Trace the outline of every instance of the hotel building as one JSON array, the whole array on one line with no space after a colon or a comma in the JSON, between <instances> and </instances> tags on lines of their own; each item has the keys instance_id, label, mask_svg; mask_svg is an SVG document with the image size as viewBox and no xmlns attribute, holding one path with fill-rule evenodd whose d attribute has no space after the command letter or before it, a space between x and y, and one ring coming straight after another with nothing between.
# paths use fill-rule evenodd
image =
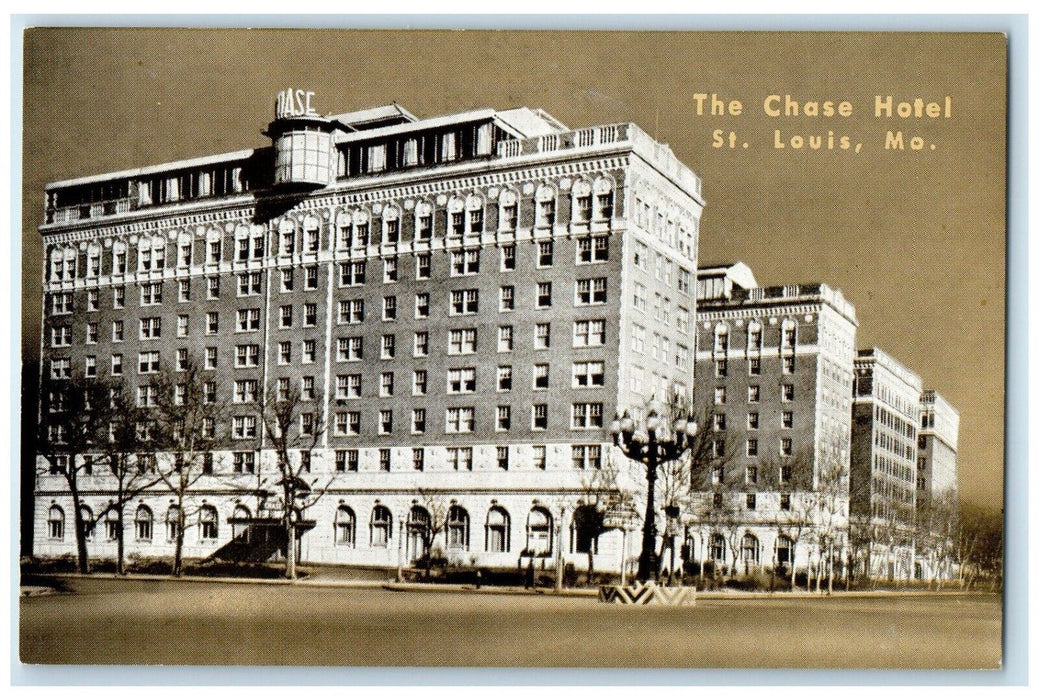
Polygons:
<instances>
[{"instance_id":1,"label":"hotel building","mask_svg":"<svg viewBox=\"0 0 1039 700\"><path fill-rule=\"evenodd\" d=\"M870 529L869 544L874 555L870 556L871 574L875 576L904 579L913 577L913 568L917 486L917 452L921 407L921 378L888 354L876 348L860 350L855 359L855 381L853 411L851 490L851 513Z\"/></svg>"},{"instance_id":2,"label":"hotel building","mask_svg":"<svg viewBox=\"0 0 1039 700\"><path fill-rule=\"evenodd\" d=\"M822 283L759 287L750 269L742 263L699 269L697 285L696 406L713 443L709 467L693 473L694 502L687 525L687 551L696 561L711 560L742 570L789 563L793 553L795 568L802 569L823 531L839 543L846 533L851 439L851 403L857 323L855 308L840 292ZM826 503L818 496L824 490Z\"/></svg>"},{"instance_id":3,"label":"hotel building","mask_svg":"<svg viewBox=\"0 0 1039 700\"><path fill-rule=\"evenodd\" d=\"M325 427L313 451L292 456L309 464L309 479L324 494L304 515L314 524L299 540L302 561L392 566L422 554L421 529L430 517L419 492L449 503L446 530L439 543L450 559L490 566L515 566L522 551L548 558L596 547L596 569L618 569L621 536L613 531L580 548L568 524L588 478L612 450L608 426L614 413L670 392L688 397L692 392L697 238L703 203L700 180L671 150L628 122L572 130L540 109L479 110L422 120L397 105L321 116L297 93L279 96L269 146L51 183L45 189L42 371L51 383L77 375L120 379L147 405L156 372L195 357L210 378L207 389L230 401L226 446L213 454L213 469L191 489L195 527L186 532L185 557L208 557L264 510L252 494L260 473L276 473L270 441L253 402L273 387L298 386L312 421ZM44 556L75 552L68 485L40 457L35 509L35 552ZM127 506L127 552L151 556L170 556L169 493L154 487ZM841 316L822 301L796 314L799 372L813 372L819 317ZM96 514L107 509L112 484L97 470L80 480L85 504ZM91 556L114 556L113 532L99 527L90 544ZM785 316L776 325L762 317L767 341L778 347ZM45 426L54 407L44 395L40 413Z\"/></svg>"}]
</instances>

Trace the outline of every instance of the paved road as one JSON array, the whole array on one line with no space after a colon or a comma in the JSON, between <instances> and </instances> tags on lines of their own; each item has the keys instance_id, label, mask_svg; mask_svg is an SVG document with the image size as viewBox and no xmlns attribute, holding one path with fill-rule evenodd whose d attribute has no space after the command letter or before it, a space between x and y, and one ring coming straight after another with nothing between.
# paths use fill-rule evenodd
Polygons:
<instances>
[{"instance_id":1,"label":"paved road","mask_svg":"<svg viewBox=\"0 0 1039 700\"><path fill-rule=\"evenodd\" d=\"M71 593L21 599L20 658L31 663L406 666L494 666L760 668L996 668L1000 662L1001 604L996 596L712 600L687 608L609 606L587 598L422 592L225 583L70 579Z\"/></svg>"}]
</instances>

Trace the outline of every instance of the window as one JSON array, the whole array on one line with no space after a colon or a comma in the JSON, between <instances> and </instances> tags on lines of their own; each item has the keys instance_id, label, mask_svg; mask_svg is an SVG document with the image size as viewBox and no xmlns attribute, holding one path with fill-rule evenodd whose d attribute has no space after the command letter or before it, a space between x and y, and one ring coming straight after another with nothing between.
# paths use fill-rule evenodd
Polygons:
<instances>
[{"instance_id":1,"label":"window","mask_svg":"<svg viewBox=\"0 0 1039 700\"><path fill-rule=\"evenodd\" d=\"M419 203L415 208L416 233L414 237L418 240L429 240L432 236L432 229L433 223L431 206L427 203Z\"/></svg>"},{"instance_id":2,"label":"window","mask_svg":"<svg viewBox=\"0 0 1039 700\"><path fill-rule=\"evenodd\" d=\"M380 448L378 453L379 461L379 470L385 472L391 471L392 465L392 454L390 448Z\"/></svg>"},{"instance_id":3,"label":"window","mask_svg":"<svg viewBox=\"0 0 1039 700\"><path fill-rule=\"evenodd\" d=\"M447 545L449 549L460 549L467 550L469 547L469 517L467 512L459 506L455 505L449 508L446 527L447 529Z\"/></svg>"},{"instance_id":4,"label":"window","mask_svg":"<svg viewBox=\"0 0 1039 700\"><path fill-rule=\"evenodd\" d=\"M340 505L337 509L334 522L335 538L335 544L340 546L351 547L355 546L355 517L353 512L348 506ZM343 451L337 451L337 454Z\"/></svg>"},{"instance_id":5,"label":"window","mask_svg":"<svg viewBox=\"0 0 1039 700\"><path fill-rule=\"evenodd\" d=\"M551 308L552 285L551 282L538 282L536 285L536 300L535 307L540 309L543 308Z\"/></svg>"},{"instance_id":6,"label":"window","mask_svg":"<svg viewBox=\"0 0 1039 700\"><path fill-rule=\"evenodd\" d=\"M412 410L412 415L411 430L413 434L421 434L425 432L426 426L426 412L424 408L416 408Z\"/></svg>"},{"instance_id":7,"label":"window","mask_svg":"<svg viewBox=\"0 0 1039 700\"><path fill-rule=\"evenodd\" d=\"M572 465L574 469L580 470L601 468L601 447L598 445L573 445L571 449L572 453Z\"/></svg>"},{"instance_id":8,"label":"window","mask_svg":"<svg viewBox=\"0 0 1039 700\"><path fill-rule=\"evenodd\" d=\"M218 517L216 509L211 506L203 506L200 510L200 538L204 540L215 540L218 535Z\"/></svg>"},{"instance_id":9,"label":"window","mask_svg":"<svg viewBox=\"0 0 1039 700\"><path fill-rule=\"evenodd\" d=\"M251 403L256 401L257 380L236 380L234 384L233 403Z\"/></svg>"},{"instance_id":10,"label":"window","mask_svg":"<svg viewBox=\"0 0 1039 700\"><path fill-rule=\"evenodd\" d=\"M71 326L55 326L51 328L51 347L67 347L71 345L72 335L72 330Z\"/></svg>"},{"instance_id":11,"label":"window","mask_svg":"<svg viewBox=\"0 0 1039 700\"><path fill-rule=\"evenodd\" d=\"M497 390L500 392L507 392L512 390L512 366L499 366L497 372Z\"/></svg>"},{"instance_id":12,"label":"window","mask_svg":"<svg viewBox=\"0 0 1039 700\"><path fill-rule=\"evenodd\" d=\"M498 330L498 352L511 352L513 348L513 326L500 326Z\"/></svg>"},{"instance_id":13,"label":"window","mask_svg":"<svg viewBox=\"0 0 1039 700\"><path fill-rule=\"evenodd\" d=\"M393 430L393 412L389 409L384 409L379 411L379 434L391 434Z\"/></svg>"},{"instance_id":14,"label":"window","mask_svg":"<svg viewBox=\"0 0 1039 700\"><path fill-rule=\"evenodd\" d=\"M574 347L593 347L602 346L605 341L605 320L589 320L585 321L575 321L574 326L574 339L573 343Z\"/></svg>"},{"instance_id":15,"label":"window","mask_svg":"<svg viewBox=\"0 0 1039 700\"><path fill-rule=\"evenodd\" d=\"M256 437L256 417L251 415L245 416L235 416L232 421L233 429L233 437L236 439L248 439Z\"/></svg>"},{"instance_id":16,"label":"window","mask_svg":"<svg viewBox=\"0 0 1039 700\"><path fill-rule=\"evenodd\" d=\"M760 399L760 386L756 385L748 386L748 403L759 403Z\"/></svg>"},{"instance_id":17,"label":"window","mask_svg":"<svg viewBox=\"0 0 1039 700\"><path fill-rule=\"evenodd\" d=\"M604 262L608 260L609 240L607 236L585 236L577 240L577 264L587 264L599 262Z\"/></svg>"},{"instance_id":18,"label":"window","mask_svg":"<svg viewBox=\"0 0 1039 700\"><path fill-rule=\"evenodd\" d=\"M216 383L212 381L208 381L203 383L203 402L206 404L212 404L216 402Z\"/></svg>"},{"instance_id":19,"label":"window","mask_svg":"<svg viewBox=\"0 0 1039 700\"><path fill-rule=\"evenodd\" d=\"M336 383L336 399L359 398L361 395L361 374L352 374L350 375L338 375Z\"/></svg>"},{"instance_id":20,"label":"window","mask_svg":"<svg viewBox=\"0 0 1039 700\"><path fill-rule=\"evenodd\" d=\"M539 507L535 507L530 511L527 524L527 549L528 553L535 555L552 553L552 538L553 526L552 517L546 509Z\"/></svg>"},{"instance_id":21,"label":"window","mask_svg":"<svg viewBox=\"0 0 1039 700\"><path fill-rule=\"evenodd\" d=\"M515 230L518 224L518 199L516 193L506 189L501 195L499 201L500 206L499 211L499 229L504 230Z\"/></svg>"},{"instance_id":22,"label":"window","mask_svg":"<svg viewBox=\"0 0 1039 700\"><path fill-rule=\"evenodd\" d=\"M716 387L714 391L714 403L717 405L724 405L726 402L726 387Z\"/></svg>"},{"instance_id":23,"label":"window","mask_svg":"<svg viewBox=\"0 0 1039 700\"><path fill-rule=\"evenodd\" d=\"M113 354L111 357L111 374L114 376L121 376L123 373L123 356L120 354Z\"/></svg>"},{"instance_id":24,"label":"window","mask_svg":"<svg viewBox=\"0 0 1039 700\"><path fill-rule=\"evenodd\" d=\"M781 415L782 427L785 429L789 429L793 427L793 412L789 411L784 411Z\"/></svg>"},{"instance_id":25,"label":"window","mask_svg":"<svg viewBox=\"0 0 1039 700\"><path fill-rule=\"evenodd\" d=\"M363 359L363 339L360 337L350 337L346 338L337 338L337 361L359 361Z\"/></svg>"},{"instance_id":26,"label":"window","mask_svg":"<svg viewBox=\"0 0 1039 700\"><path fill-rule=\"evenodd\" d=\"M211 300L218 299L220 294L220 277L207 277L207 298Z\"/></svg>"},{"instance_id":27,"label":"window","mask_svg":"<svg viewBox=\"0 0 1039 700\"><path fill-rule=\"evenodd\" d=\"M190 301L190 280L180 280L178 283L178 302L186 302Z\"/></svg>"},{"instance_id":28,"label":"window","mask_svg":"<svg viewBox=\"0 0 1039 700\"><path fill-rule=\"evenodd\" d=\"M370 539L370 545L373 547L388 547L392 536L392 531L393 525L391 512L384 506L378 505L373 508L370 526L371 530Z\"/></svg>"},{"instance_id":29,"label":"window","mask_svg":"<svg viewBox=\"0 0 1039 700\"><path fill-rule=\"evenodd\" d=\"M724 440L720 439L712 440L712 456L716 458L721 458L725 456L726 452L726 444Z\"/></svg>"},{"instance_id":30,"label":"window","mask_svg":"<svg viewBox=\"0 0 1039 700\"><path fill-rule=\"evenodd\" d=\"M546 186L541 186L536 193L536 207L535 226L540 227L550 227L554 225L555 221L555 192L550 188Z\"/></svg>"},{"instance_id":31,"label":"window","mask_svg":"<svg viewBox=\"0 0 1039 700\"><path fill-rule=\"evenodd\" d=\"M159 351L146 351L139 353L139 374L147 374L159 372Z\"/></svg>"},{"instance_id":32,"label":"window","mask_svg":"<svg viewBox=\"0 0 1039 700\"><path fill-rule=\"evenodd\" d=\"M398 279L398 262L397 257L388 257L383 259L383 283L395 283Z\"/></svg>"},{"instance_id":33,"label":"window","mask_svg":"<svg viewBox=\"0 0 1039 700\"><path fill-rule=\"evenodd\" d=\"M474 407L453 407L446 410L446 433L471 433L474 429Z\"/></svg>"},{"instance_id":34,"label":"window","mask_svg":"<svg viewBox=\"0 0 1039 700\"><path fill-rule=\"evenodd\" d=\"M607 278L596 278L592 279L576 280L575 305L585 305L602 304L606 303L607 297Z\"/></svg>"},{"instance_id":35,"label":"window","mask_svg":"<svg viewBox=\"0 0 1039 700\"><path fill-rule=\"evenodd\" d=\"M758 471L757 467L753 466L747 466L745 472L745 480L747 484L756 484L758 480Z\"/></svg>"},{"instance_id":36,"label":"window","mask_svg":"<svg viewBox=\"0 0 1039 700\"><path fill-rule=\"evenodd\" d=\"M71 375L71 358L53 358L50 361L52 379L68 379Z\"/></svg>"},{"instance_id":37,"label":"window","mask_svg":"<svg viewBox=\"0 0 1039 700\"><path fill-rule=\"evenodd\" d=\"M339 286L357 286L365 284L366 270L364 261L356 261L354 262L344 262L339 264ZM316 287L316 274L315 276L315 289Z\"/></svg>"},{"instance_id":38,"label":"window","mask_svg":"<svg viewBox=\"0 0 1039 700\"><path fill-rule=\"evenodd\" d=\"M350 471L356 471L356 450L344 450L340 449L335 451L335 468L336 472L343 472L347 471L349 457L348 453L353 452L354 454L354 466L355 468Z\"/></svg>"},{"instance_id":39,"label":"window","mask_svg":"<svg viewBox=\"0 0 1039 700\"><path fill-rule=\"evenodd\" d=\"M259 345L236 345L236 352L235 365L237 368L250 367L257 367L259 363Z\"/></svg>"},{"instance_id":40,"label":"window","mask_svg":"<svg viewBox=\"0 0 1039 700\"><path fill-rule=\"evenodd\" d=\"M600 403L574 403L572 406L572 429L590 429L603 427L603 405Z\"/></svg>"},{"instance_id":41,"label":"window","mask_svg":"<svg viewBox=\"0 0 1039 700\"><path fill-rule=\"evenodd\" d=\"M447 449L447 459L448 463L456 471L471 471L473 463L472 458L473 452L471 447L453 447Z\"/></svg>"},{"instance_id":42,"label":"window","mask_svg":"<svg viewBox=\"0 0 1039 700\"><path fill-rule=\"evenodd\" d=\"M783 374L793 374L795 370L795 360L794 356L784 356L782 359L782 368Z\"/></svg>"},{"instance_id":43,"label":"window","mask_svg":"<svg viewBox=\"0 0 1039 700\"><path fill-rule=\"evenodd\" d=\"M363 322L365 317L364 302L363 298L355 300L340 300L338 306L338 322L341 324L357 324Z\"/></svg>"},{"instance_id":44,"label":"window","mask_svg":"<svg viewBox=\"0 0 1039 700\"><path fill-rule=\"evenodd\" d=\"M502 246L500 257L500 271L504 272L511 271L515 271L516 267L516 250L515 245L508 245Z\"/></svg>"},{"instance_id":45,"label":"window","mask_svg":"<svg viewBox=\"0 0 1039 700\"><path fill-rule=\"evenodd\" d=\"M497 406L496 419L496 430L501 431L508 431L511 427L511 406Z\"/></svg>"},{"instance_id":46,"label":"window","mask_svg":"<svg viewBox=\"0 0 1039 700\"><path fill-rule=\"evenodd\" d=\"M428 332L424 331L414 333L413 344L413 357L424 357L428 355Z\"/></svg>"},{"instance_id":47,"label":"window","mask_svg":"<svg viewBox=\"0 0 1039 700\"><path fill-rule=\"evenodd\" d=\"M156 339L161 337L161 317L155 317L151 318L144 318L140 319L139 326L140 331L139 336L141 340Z\"/></svg>"},{"instance_id":48,"label":"window","mask_svg":"<svg viewBox=\"0 0 1039 700\"><path fill-rule=\"evenodd\" d=\"M293 307L290 305L285 305L280 307L280 328L291 328L293 324Z\"/></svg>"},{"instance_id":49,"label":"window","mask_svg":"<svg viewBox=\"0 0 1039 700\"><path fill-rule=\"evenodd\" d=\"M353 411L337 413L336 418L336 435L358 435L360 431L360 412Z\"/></svg>"},{"instance_id":50,"label":"window","mask_svg":"<svg viewBox=\"0 0 1039 700\"><path fill-rule=\"evenodd\" d=\"M791 508L791 497L789 493L781 493L780 496L780 509L784 511L789 511ZM782 560L782 547L780 550L780 557Z\"/></svg>"},{"instance_id":51,"label":"window","mask_svg":"<svg viewBox=\"0 0 1039 700\"><path fill-rule=\"evenodd\" d=\"M294 271L291 269L283 269L281 272L281 292L289 292L293 291L294 285Z\"/></svg>"},{"instance_id":52,"label":"window","mask_svg":"<svg viewBox=\"0 0 1039 700\"><path fill-rule=\"evenodd\" d=\"M413 395L425 395L427 392L427 374L426 370L414 370L413 377L413 389L412 391Z\"/></svg>"},{"instance_id":53,"label":"window","mask_svg":"<svg viewBox=\"0 0 1039 700\"><path fill-rule=\"evenodd\" d=\"M726 414L722 413L717 413L712 416L713 431L722 431L726 430Z\"/></svg>"},{"instance_id":54,"label":"window","mask_svg":"<svg viewBox=\"0 0 1039 700\"><path fill-rule=\"evenodd\" d=\"M532 407L532 430L546 430L548 421L548 409L547 404L534 404Z\"/></svg>"},{"instance_id":55,"label":"window","mask_svg":"<svg viewBox=\"0 0 1039 700\"><path fill-rule=\"evenodd\" d=\"M573 363L572 387L576 388L593 387L601 387L605 385L604 362L600 361L584 361Z\"/></svg>"},{"instance_id":56,"label":"window","mask_svg":"<svg viewBox=\"0 0 1039 700\"><path fill-rule=\"evenodd\" d=\"M124 323L122 320L112 321L112 342L122 342L124 339Z\"/></svg>"},{"instance_id":57,"label":"window","mask_svg":"<svg viewBox=\"0 0 1039 700\"><path fill-rule=\"evenodd\" d=\"M479 250L457 250L451 252L451 276L465 276L479 273Z\"/></svg>"},{"instance_id":58,"label":"window","mask_svg":"<svg viewBox=\"0 0 1039 700\"><path fill-rule=\"evenodd\" d=\"M792 456L792 438L782 438L780 445L780 454L783 456ZM783 469L788 469L789 467L784 466Z\"/></svg>"},{"instance_id":59,"label":"window","mask_svg":"<svg viewBox=\"0 0 1039 700\"><path fill-rule=\"evenodd\" d=\"M146 506L142 504L136 510L134 519L135 529L135 540L139 542L151 542L153 535L153 515L151 510Z\"/></svg>"},{"instance_id":60,"label":"window","mask_svg":"<svg viewBox=\"0 0 1039 700\"><path fill-rule=\"evenodd\" d=\"M397 317L397 311L396 296L388 296L383 298L383 312L382 317L383 321L394 321Z\"/></svg>"},{"instance_id":61,"label":"window","mask_svg":"<svg viewBox=\"0 0 1039 700\"><path fill-rule=\"evenodd\" d=\"M316 325L317 321L317 305L314 303L304 303L304 318L303 323L304 327L312 327Z\"/></svg>"},{"instance_id":62,"label":"window","mask_svg":"<svg viewBox=\"0 0 1039 700\"><path fill-rule=\"evenodd\" d=\"M290 341L282 341L278 343L279 351L279 364L284 365L290 364L292 361L292 345Z\"/></svg>"},{"instance_id":63,"label":"window","mask_svg":"<svg viewBox=\"0 0 1039 700\"><path fill-rule=\"evenodd\" d=\"M467 393L474 393L476 386L476 381L475 368L462 368L458 369L449 369L448 374L447 391L452 394Z\"/></svg>"},{"instance_id":64,"label":"window","mask_svg":"<svg viewBox=\"0 0 1039 700\"><path fill-rule=\"evenodd\" d=\"M533 468L544 471L546 467L546 453L547 447L544 445L533 445Z\"/></svg>"},{"instance_id":65,"label":"window","mask_svg":"<svg viewBox=\"0 0 1039 700\"><path fill-rule=\"evenodd\" d=\"M507 511L498 506L494 506L488 512L486 527L486 540L485 547L486 551L494 553L502 553L510 551L510 540L511 522Z\"/></svg>"},{"instance_id":66,"label":"window","mask_svg":"<svg viewBox=\"0 0 1039 700\"><path fill-rule=\"evenodd\" d=\"M242 273L238 275L238 285L237 292L239 297L257 295L261 293L261 272L250 272L248 273Z\"/></svg>"},{"instance_id":67,"label":"window","mask_svg":"<svg viewBox=\"0 0 1039 700\"><path fill-rule=\"evenodd\" d=\"M449 330L449 335L448 354L453 355L470 354L476 352L476 328L469 328L467 329L455 329Z\"/></svg>"},{"instance_id":68,"label":"window","mask_svg":"<svg viewBox=\"0 0 1039 700\"><path fill-rule=\"evenodd\" d=\"M240 332L250 332L259 330L260 326L260 309L242 309L237 311L237 330Z\"/></svg>"},{"instance_id":69,"label":"window","mask_svg":"<svg viewBox=\"0 0 1039 700\"><path fill-rule=\"evenodd\" d=\"M515 309L515 303L514 286L501 286L499 294L499 312L507 312Z\"/></svg>"},{"instance_id":70,"label":"window","mask_svg":"<svg viewBox=\"0 0 1039 700\"><path fill-rule=\"evenodd\" d=\"M450 311L450 315L466 315L478 313L478 290L474 289L467 289L465 290L453 290L450 294L451 302Z\"/></svg>"},{"instance_id":71,"label":"window","mask_svg":"<svg viewBox=\"0 0 1039 700\"><path fill-rule=\"evenodd\" d=\"M549 369L550 365L546 363L541 363L533 365L533 388L535 391L540 390L545 390L549 388Z\"/></svg>"},{"instance_id":72,"label":"window","mask_svg":"<svg viewBox=\"0 0 1039 700\"><path fill-rule=\"evenodd\" d=\"M534 345L534 349L538 350L543 349L548 349L550 346L550 323L535 323Z\"/></svg>"},{"instance_id":73,"label":"window","mask_svg":"<svg viewBox=\"0 0 1039 700\"><path fill-rule=\"evenodd\" d=\"M182 520L182 512L176 505L171 505L167 510L165 519L167 540L171 542L176 541L183 530L181 522Z\"/></svg>"},{"instance_id":74,"label":"window","mask_svg":"<svg viewBox=\"0 0 1039 700\"><path fill-rule=\"evenodd\" d=\"M728 373L728 361L724 359L715 360L715 377L720 378L727 377Z\"/></svg>"},{"instance_id":75,"label":"window","mask_svg":"<svg viewBox=\"0 0 1039 700\"><path fill-rule=\"evenodd\" d=\"M381 351L380 355L381 359L393 359L395 356L395 336L392 334L386 334L381 337Z\"/></svg>"},{"instance_id":76,"label":"window","mask_svg":"<svg viewBox=\"0 0 1039 700\"><path fill-rule=\"evenodd\" d=\"M759 426L759 414L756 412L750 412L747 416L747 428L750 430L757 430Z\"/></svg>"},{"instance_id":77,"label":"window","mask_svg":"<svg viewBox=\"0 0 1039 700\"><path fill-rule=\"evenodd\" d=\"M310 364L315 361L316 353L316 342L313 340L305 340L303 343L303 348L302 363L306 364Z\"/></svg>"},{"instance_id":78,"label":"window","mask_svg":"<svg viewBox=\"0 0 1039 700\"><path fill-rule=\"evenodd\" d=\"M536 267L551 267L553 262L553 243L550 239L549 241L541 241L537 243L537 248Z\"/></svg>"},{"instance_id":79,"label":"window","mask_svg":"<svg viewBox=\"0 0 1039 700\"><path fill-rule=\"evenodd\" d=\"M380 379L380 397L393 397L394 372L382 372Z\"/></svg>"},{"instance_id":80,"label":"window","mask_svg":"<svg viewBox=\"0 0 1039 700\"><path fill-rule=\"evenodd\" d=\"M746 455L749 457L754 457L758 455L758 439L748 439L746 445Z\"/></svg>"},{"instance_id":81,"label":"window","mask_svg":"<svg viewBox=\"0 0 1039 700\"><path fill-rule=\"evenodd\" d=\"M141 286L140 291L140 302L142 306L153 305L158 305L162 303L162 283L146 283Z\"/></svg>"},{"instance_id":82,"label":"window","mask_svg":"<svg viewBox=\"0 0 1039 700\"><path fill-rule=\"evenodd\" d=\"M424 458L425 452L424 448L419 447L412 449L412 466L415 471L424 471Z\"/></svg>"},{"instance_id":83,"label":"window","mask_svg":"<svg viewBox=\"0 0 1039 700\"><path fill-rule=\"evenodd\" d=\"M781 384L781 400L784 402L792 402L794 399L794 386L790 384Z\"/></svg>"},{"instance_id":84,"label":"window","mask_svg":"<svg viewBox=\"0 0 1039 700\"><path fill-rule=\"evenodd\" d=\"M189 362L188 353L187 348L177 348L175 356L175 363L176 371L180 372L187 371Z\"/></svg>"},{"instance_id":85,"label":"window","mask_svg":"<svg viewBox=\"0 0 1039 700\"><path fill-rule=\"evenodd\" d=\"M429 317L429 293L419 293L415 295L415 319L424 319Z\"/></svg>"},{"instance_id":86,"label":"window","mask_svg":"<svg viewBox=\"0 0 1039 700\"><path fill-rule=\"evenodd\" d=\"M783 323L781 348L786 349L792 349L796 347L797 341L797 329L795 324L792 321L788 320Z\"/></svg>"},{"instance_id":87,"label":"window","mask_svg":"<svg viewBox=\"0 0 1039 700\"><path fill-rule=\"evenodd\" d=\"M421 253L416 256L416 279L422 280L431 278L431 254L427 253Z\"/></svg>"},{"instance_id":88,"label":"window","mask_svg":"<svg viewBox=\"0 0 1039 700\"><path fill-rule=\"evenodd\" d=\"M309 291L317 289L318 283L318 270L317 266L309 266L303 269L305 273L304 284L304 288ZM364 283L364 265L363 261L358 263L354 263L355 266L360 264L360 283ZM355 269L355 278L357 274Z\"/></svg>"}]
</instances>

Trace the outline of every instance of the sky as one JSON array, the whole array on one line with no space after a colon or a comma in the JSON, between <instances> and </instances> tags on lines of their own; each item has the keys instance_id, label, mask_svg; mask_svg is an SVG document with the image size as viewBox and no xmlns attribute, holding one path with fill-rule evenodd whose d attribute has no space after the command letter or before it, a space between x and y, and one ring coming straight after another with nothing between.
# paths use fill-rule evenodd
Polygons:
<instances>
[{"instance_id":1,"label":"sky","mask_svg":"<svg viewBox=\"0 0 1039 700\"><path fill-rule=\"evenodd\" d=\"M1006 42L1001 34L970 34L566 32L61 29L28 29L24 56L22 293L23 357L39 356L40 225L45 182L270 144L260 133L272 117L276 92L289 88L314 91L317 112L336 113L396 102L422 118L477 108L541 107L571 127L634 121L701 176L706 203L698 243L701 264L742 260L763 285L821 282L842 290L858 311L858 347L880 347L916 372L960 410L959 483L963 498L997 508L1003 498L1004 325L1006 241ZM805 116L815 101L823 114L829 100L833 116ZM875 114L878 95L883 108L889 95L892 115ZM786 94L798 104L797 116L785 114ZM820 136L818 151L806 145Z\"/></svg>"}]
</instances>

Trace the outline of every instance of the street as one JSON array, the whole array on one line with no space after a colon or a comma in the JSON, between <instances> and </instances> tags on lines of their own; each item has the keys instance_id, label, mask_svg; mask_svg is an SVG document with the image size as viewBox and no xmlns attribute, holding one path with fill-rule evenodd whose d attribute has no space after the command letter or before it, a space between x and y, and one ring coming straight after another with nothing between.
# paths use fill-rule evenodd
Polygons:
<instances>
[{"instance_id":1,"label":"street","mask_svg":"<svg viewBox=\"0 0 1039 700\"><path fill-rule=\"evenodd\" d=\"M969 669L998 668L1001 656L1001 600L996 596L842 597L702 600L694 607L677 608L605 605L594 598L416 591L227 583L90 579L67 579L70 592L20 600L20 657L26 663L248 665L657 667L684 668L842 668Z\"/></svg>"}]
</instances>

